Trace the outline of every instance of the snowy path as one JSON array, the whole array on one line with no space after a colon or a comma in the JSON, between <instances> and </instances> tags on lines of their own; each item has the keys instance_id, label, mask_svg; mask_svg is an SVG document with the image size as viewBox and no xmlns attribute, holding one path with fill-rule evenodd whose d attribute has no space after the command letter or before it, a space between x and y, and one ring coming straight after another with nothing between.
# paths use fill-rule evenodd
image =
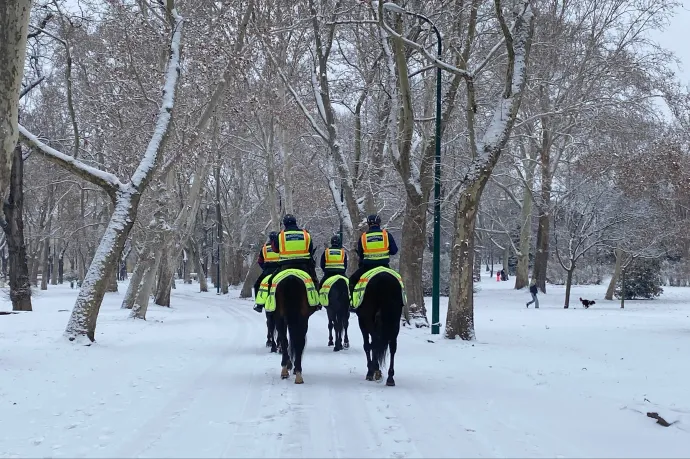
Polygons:
<instances>
[{"instance_id":1,"label":"snowy path","mask_svg":"<svg viewBox=\"0 0 690 459\"><path fill-rule=\"evenodd\" d=\"M470 344L431 337L426 330L402 330L396 364L396 388L365 381L365 361L355 317L350 317L350 349L336 354L328 346L325 312L311 316L304 366L305 385L280 380L279 357L264 349L265 317L251 310L251 302L237 299L235 290L227 297L197 293L198 286L177 285L171 309L151 306L148 322L133 322L118 307L121 295L107 296L99 322L96 345L87 349L64 342L60 336L76 292L62 286L37 294L34 313L0 316L0 452L0 457L557 457L687 457L690 453L690 318L690 289L676 289L655 303L631 303L624 313L609 303L595 309L560 310L557 293L541 298L542 310L525 309L521 297L505 284L484 283L477 299L477 342ZM677 424L665 429L644 415L652 410ZM584 290L592 298L598 289Z\"/></svg>"}]
</instances>

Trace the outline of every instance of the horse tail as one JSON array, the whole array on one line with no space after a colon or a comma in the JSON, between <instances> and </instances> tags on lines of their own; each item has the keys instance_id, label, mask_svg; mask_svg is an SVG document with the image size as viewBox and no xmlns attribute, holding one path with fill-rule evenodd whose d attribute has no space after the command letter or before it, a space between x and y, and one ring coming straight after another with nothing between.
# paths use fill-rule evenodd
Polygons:
<instances>
[{"instance_id":1,"label":"horse tail","mask_svg":"<svg viewBox=\"0 0 690 459\"><path fill-rule=\"evenodd\" d=\"M380 348L376 355L380 368L385 364L389 348L389 343L398 337L403 307L402 289L397 279L390 274L383 272L374 277L380 277L380 284L377 289L379 293L378 298L378 303L379 307L374 317L374 327L380 341Z\"/></svg>"},{"instance_id":2,"label":"horse tail","mask_svg":"<svg viewBox=\"0 0 690 459\"><path fill-rule=\"evenodd\" d=\"M350 302L348 285L344 279L338 279L333 284L329 293L329 307L336 311L335 318L335 326L339 327L343 326L344 318L345 314L349 314L349 302Z\"/></svg>"},{"instance_id":3,"label":"horse tail","mask_svg":"<svg viewBox=\"0 0 690 459\"><path fill-rule=\"evenodd\" d=\"M305 321L301 310L303 306L303 302L307 301L306 295L306 289L302 281L298 277L291 276L284 279L281 283L283 290L282 294L285 299L289 298L291 301L285 301L285 318L289 334L289 340L288 351L291 361L295 363L295 358L298 354L301 355L306 345L306 336Z\"/></svg>"}]
</instances>

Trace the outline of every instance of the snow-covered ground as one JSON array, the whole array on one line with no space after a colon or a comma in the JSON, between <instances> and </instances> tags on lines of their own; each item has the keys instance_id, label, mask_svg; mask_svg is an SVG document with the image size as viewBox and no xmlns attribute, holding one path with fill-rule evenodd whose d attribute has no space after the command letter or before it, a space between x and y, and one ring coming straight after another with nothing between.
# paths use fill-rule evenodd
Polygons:
<instances>
[{"instance_id":1,"label":"snow-covered ground","mask_svg":"<svg viewBox=\"0 0 690 459\"><path fill-rule=\"evenodd\" d=\"M365 359L355 315L350 318L351 349L336 354L328 347L325 311L312 315L304 361L304 386L280 380L279 357L266 352L264 316L253 311L249 300L239 300L236 289L228 296L198 293L198 287L179 284L172 297L173 309L150 306L147 321L131 321L119 307L121 294L106 295L97 330L97 346L83 347L66 342L61 336L77 291L61 285L35 294L34 312L0 316L0 457L690 457L690 289L667 288L660 300L626 303L626 310L603 300L603 287L574 287L574 309L562 310L563 288L551 287L549 295L541 295L541 309L525 308L529 294L512 290L513 283L485 279L476 298L476 343L449 341L429 334L429 330L402 329L396 359L396 388L365 381ZM645 414L654 411L675 425L665 429ZM581 296L598 302L586 311L576 299ZM6 299L0 309L10 310ZM442 320L446 303L442 298Z\"/></svg>"}]
</instances>

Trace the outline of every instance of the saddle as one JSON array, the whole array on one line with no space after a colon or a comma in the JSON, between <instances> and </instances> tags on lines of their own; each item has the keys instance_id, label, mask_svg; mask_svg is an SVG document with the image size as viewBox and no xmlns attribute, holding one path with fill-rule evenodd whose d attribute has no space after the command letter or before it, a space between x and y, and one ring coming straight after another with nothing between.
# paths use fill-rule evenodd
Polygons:
<instances>
[{"instance_id":1,"label":"saddle","mask_svg":"<svg viewBox=\"0 0 690 459\"><path fill-rule=\"evenodd\" d=\"M290 268L279 272L272 277L270 286L267 279L262 282L255 302L260 305L264 305L266 312L274 312L276 308L276 302L275 295L277 287L282 281L289 277L296 277L304 283L306 289L309 306L315 307L320 305L317 291L312 278L308 273L302 270L294 268Z\"/></svg>"},{"instance_id":2,"label":"saddle","mask_svg":"<svg viewBox=\"0 0 690 459\"><path fill-rule=\"evenodd\" d=\"M329 299L328 298L330 290L335 282L339 280L344 280L349 287L349 278L348 277L338 274L328 278L323 284L319 292L319 297L321 306L328 307L329 303ZM348 299L349 297L349 288L348 289Z\"/></svg>"},{"instance_id":3,"label":"saddle","mask_svg":"<svg viewBox=\"0 0 690 459\"><path fill-rule=\"evenodd\" d=\"M362 275L356 284L354 289L351 301L352 307L356 309L361 305L368 282L377 275L385 272L395 277L399 282L402 292L403 305L407 303L403 280L400 275L394 270L390 268L380 266L371 269L362 274Z\"/></svg>"}]
</instances>

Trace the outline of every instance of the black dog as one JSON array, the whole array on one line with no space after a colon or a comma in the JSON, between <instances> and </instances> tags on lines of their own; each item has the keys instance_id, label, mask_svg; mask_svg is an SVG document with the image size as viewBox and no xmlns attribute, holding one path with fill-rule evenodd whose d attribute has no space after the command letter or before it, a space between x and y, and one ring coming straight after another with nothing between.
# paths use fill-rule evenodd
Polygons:
<instances>
[{"instance_id":1,"label":"black dog","mask_svg":"<svg viewBox=\"0 0 690 459\"><path fill-rule=\"evenodd\" d=\"M584 307L586 309L595 304L595 301L588 300L580 298L579 299Z\"/></svg>"}]
</instances>

